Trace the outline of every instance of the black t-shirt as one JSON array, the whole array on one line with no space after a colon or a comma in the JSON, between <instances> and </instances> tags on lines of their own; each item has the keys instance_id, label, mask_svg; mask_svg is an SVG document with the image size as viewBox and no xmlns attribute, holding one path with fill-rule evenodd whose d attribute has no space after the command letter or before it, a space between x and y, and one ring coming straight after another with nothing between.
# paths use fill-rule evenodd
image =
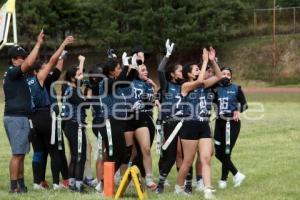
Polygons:
<instances>
[{"instance_id":1,"label":"black t-shirt","mask_svg":"<svg viewBox=\"0 0 300 200\"><path fill-rule=\"evenodd\" d=\"M3 86L5 98L5 106L4 115L7 116L27 116L30 114L31 110L31 97L29 87L27 83L26 76L27 75L22 72L20 65L19 67L14 66L10 66L4 76L4 82Z\"/></svg>"}]
</instances>

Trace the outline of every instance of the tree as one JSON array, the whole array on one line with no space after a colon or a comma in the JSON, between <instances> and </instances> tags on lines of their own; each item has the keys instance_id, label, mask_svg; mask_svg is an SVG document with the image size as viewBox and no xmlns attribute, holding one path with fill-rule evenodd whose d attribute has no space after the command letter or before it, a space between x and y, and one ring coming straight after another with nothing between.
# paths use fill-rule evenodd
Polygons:
<instances>
[{"instance_id":1,"label":"tree","mask_svg":"<svg viewBox=\"0 0 300 200\"><path fill-rule=\"evenodd\" d=\"M145 46L147 50L158 54L164 51L164 41L169 38L176 42L176 47L177 51L185 51L202 47L211 44L217 44L222 42L233 36L230 31L241 28L247 20L247 10L249 7L249 0L187 0L183 1L179 0L154 0L150 1L144 0L70 0L66 1L60 0L22 0L22 3L17 3L18 30L21 37L21 41L30 41L35 40L35 36L43 27L46 32L48 37L52 39L52 43L56 43L68 34L73 34L77 39L77 45L94 47L105 49L109 47L120 48L128 51L134 44L141 44Z\"/></svg>"}]
</instances>

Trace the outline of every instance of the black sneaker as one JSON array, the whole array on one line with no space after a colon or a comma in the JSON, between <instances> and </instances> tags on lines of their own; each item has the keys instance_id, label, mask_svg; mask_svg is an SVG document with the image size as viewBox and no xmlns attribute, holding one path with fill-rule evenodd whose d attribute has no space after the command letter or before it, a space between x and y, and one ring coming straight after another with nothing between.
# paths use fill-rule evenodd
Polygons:
<instances>
[{"instance_id":1,"label":"black sneaker","mask_svg":"<svg viewBox=\"0 0 300 200\"><path fill-rule=\"evenodd\" d=\"M27 193L28 191L27 187L25 185L24 187L20 187L19 189L20 193Z\"/></svg>"},{"instance_id":2,"label":"black sneaker","mask_svg":"<svg viewBox=\"0 0 300 200\"><path fill-rule=\"evenodd\" d=\"M84 185L81 185L78 189L76 186L76 191L80 193L86 193L85 188L84 190Z\"/></svg>"},{"instance_id":3,"label":"black sneaker","mask_svg":"<svg viewBox=\"0 0 300 200\"><path fill-rule=\"evenodd\" d=\"M192 185L190 184L186 184L185 187L184 191L189 194L192 194Z\"/></svg>"},{"instance_id":4,"label":"black sneaker","mask_svg":"<svg viewBox=\"0 0 300 200\"><path fill-rule=\"evenodd\" d=\"M77 189L75 185L69 185L69 190L72 192L76 192Z\"/></svg>"},{"instance_id":5,"label":"black sneaker","mask_svg":"<svg viewBox=\"0 0 300 200\"><path fill-rule=\"evenodd\" d=\"M155 193L158 194L162 194L164 191L164 184L159 182L156 189Z\"/></svg>"}]
</instances>

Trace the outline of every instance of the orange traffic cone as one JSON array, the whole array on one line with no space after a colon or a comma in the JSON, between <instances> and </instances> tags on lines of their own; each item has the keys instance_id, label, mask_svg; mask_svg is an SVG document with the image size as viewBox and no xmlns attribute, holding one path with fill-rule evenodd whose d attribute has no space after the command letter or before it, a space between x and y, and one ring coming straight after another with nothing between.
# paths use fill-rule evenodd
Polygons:
<instances>
[{"instance_id":1,"label":"orange traffic cone","mask_svg":"<svg viewBox=\"0 0 300 200\"><path fill-rule=\"evenodd\" d=\"M114 180L115 166L115 162L104 162L104 196L107 197L113 197L114 195Z\"/></svg>"}]
</instances>

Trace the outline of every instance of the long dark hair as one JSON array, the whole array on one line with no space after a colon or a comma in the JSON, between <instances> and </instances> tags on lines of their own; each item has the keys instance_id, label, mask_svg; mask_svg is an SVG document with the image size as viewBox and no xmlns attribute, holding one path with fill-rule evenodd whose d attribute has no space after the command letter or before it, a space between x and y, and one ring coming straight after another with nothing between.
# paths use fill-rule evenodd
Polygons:
<instances>
[{"instance_id":1,"label":"long dark hair","mask_svg":"<svg viewBox=\"0 0 300 200\"><path fill-rule=\"evenodd\" d=\"M182 65L179 63L173 63L167 66L165 74L167 81L171 81L172 78L171 73L175 73L175 71Z\"/></svg>"},{"instance_id":2,"label":"long dark hair","mask_svg":"<svg viewBox=\"0 0 300 200\"><path fill-rule=\"evenodd\" d=\"M75 78L77 70L79 69L78 66L73 66L71 67L67 70L65 74L64 81L71 83L73 82L72 79L73 78ZM62 86L62 95L64 95L66 88L67 90L68 85L69 84L65 83Z\"/></svg>"},{"instance_id":3,"label":"long dark hair","mask_svg":"<svg viewBox=\"0 0 300 200\"><path fill-rule=\"evenodd\" d=\"M93 85L99 83L102 79L102 77L96 76L95 77L90 74L96 74L99 75L103 74L103 65L99 63L99 64L94 65L89 71L88 73L91 75L89 77L89 81L91 85Z\"/></svg>"},{"instance_id":4,"label":"long dark hair","mask_svg":"<svg viewBox=\"0 0 300 200\"><path fill-rule=\"evenodd\" d=\"M186 80L184 81L188 81L189 77L188 78L188 73L191 73L192 69L193 64L194 65L198 65L198 63L196 62L190 62L186 64L183 66L183 72L182 70L183 78Z\"/></svg>"},{"instance_id":5,"label":"long dark hair","mask_svg":"<svg viewBox=\"0 0 300 200\"><path fill-rule=\"evenodd\" d=\"M109 59L104 65L103 70L103 74L108 77L110 73L110 72L114 71L116 67L117 67L119 63L117 59L113 58Z\"/></svg>"},{"instance_id":6,"label":"long dark hair","mask_svg":"<svg viewBox=\"0 0 300 200\"><path fill-rule=\"evenodd\" d=\"M72 78L75 78L77 70L79 69L78 66L73 66L71 67L66 71L65 78L64 80L70 82L70 83L72 82Z\"/></svg>"}]
</instances>

